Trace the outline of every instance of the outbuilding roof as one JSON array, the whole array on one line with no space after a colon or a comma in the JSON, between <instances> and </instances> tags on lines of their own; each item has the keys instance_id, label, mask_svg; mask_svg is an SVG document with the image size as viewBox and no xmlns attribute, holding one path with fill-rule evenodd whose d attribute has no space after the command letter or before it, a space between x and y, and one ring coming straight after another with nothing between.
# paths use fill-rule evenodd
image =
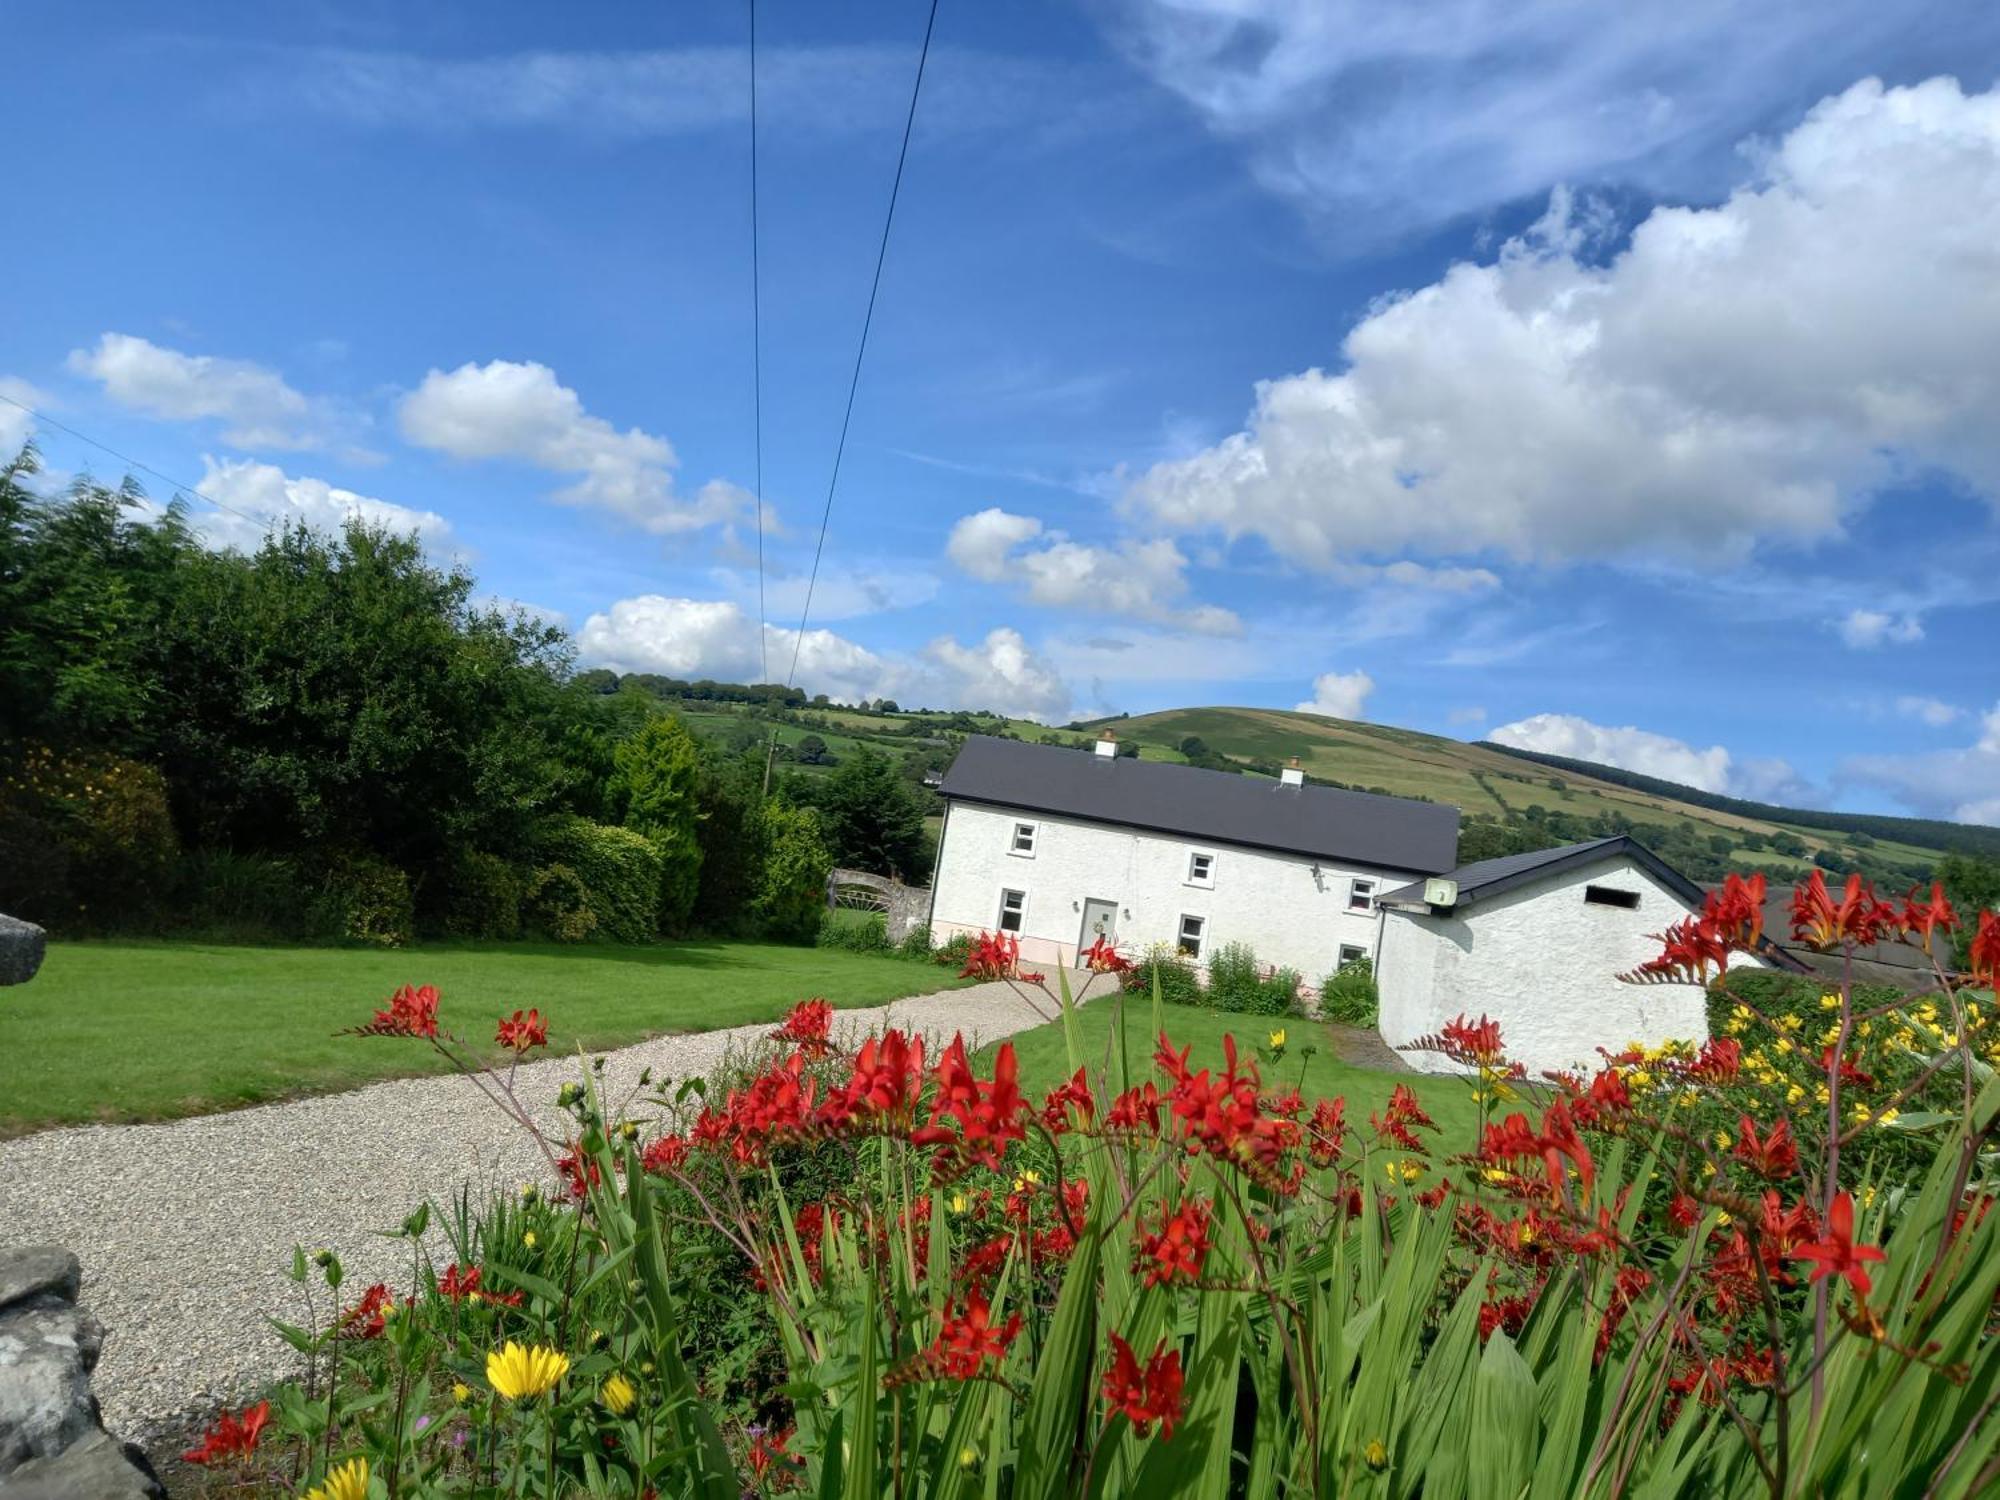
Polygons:
<instances>
[{"instance_id":1,"label":"outbuilding roof","mask_svg":"<svg viewBox=\"0 0 2000 1500\"><path fill-rule=\"evenodd\" d=\"M1576 844L1477 861L1446 872L1443 877L1457 883L1457 895L1452 910L1475 905L1524 884L1591 865L1612 857L1629 856L1691 907L1699 909L1703 901L1702 889L1629 835L1620 835ZM1385 905L1425 905L1423 884L1417 883L1384 893L1378 899Z\"/></svg>"},{"instance_id":2,"label":"outbuilding roof","mask_svg":"<svg viewBox=\"0 0 2000 1500\"><path fill-rule=\"evenodd\" d=\"M1455 860L1459 812L1454 806L1318 786L1289 786L1260 777L982 736L968 736L941 788L946 798L995 805L1397 871L1435 873L1449 868Z\"/></svg>"}]
</instances>

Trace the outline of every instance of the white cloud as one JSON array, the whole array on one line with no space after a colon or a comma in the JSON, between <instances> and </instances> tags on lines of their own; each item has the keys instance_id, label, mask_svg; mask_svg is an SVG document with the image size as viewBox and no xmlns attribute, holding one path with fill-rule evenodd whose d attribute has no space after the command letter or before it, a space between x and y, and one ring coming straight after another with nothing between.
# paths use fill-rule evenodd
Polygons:
<instances>
[{"instance_id":1,"label":"white cloud","mask_svg":"<svg viewBox=\"0 0 2000 1500\"><path fill-rule=\"evenodd\" d=\"M884 697L936 706L983 706L1021 717L1053 720L1067 717L1072 697L1060 674L1013 629L997 628L970 646L946 636L933 641L916 655L878 653L824 628L808 630L801 641L798 631L768 624L763 637L773 677L783 679L798 645L798 686L846 701ZM688 678L748 681L759 675L761 660L755 618L735 602L646 595L620 600L586 620L577 637L580 658L588 664Z\"/></svg>"},{"instance_id":2,"label":"white cloud","mask_svg":"<svg viewBox=\"0 0 2000 1500\"><path fill-rule=\"evenodd\" d=\"M495 360L483 365L469 362L448 373L434 368L400 406L403 435L412 443L466 460L513 459L553 473L576 475L574 482L554 496L561 503L601 508L656 534L679 532L735 521L752 510L752 496L740 487L715 479L706 484L690 499L676 493L673 473L678 461L669 440L634 427L621 432L603 418L588 413L576 391L560 384L551 368L534 362Z\"/></svg>"},{"instance_id":3,"label":"white cloud","mask_svg":"<svg viewBox=\"0 0 2000 1500\"><path fill-rule=\"evenodd\" d=\"M1773 758L1738 758L1720 744L1701 749L1669 736L1631 726L1605 727L1575 715L1543 713L1495 728L1487 737L1492 742L1521 749L1612 766L1711 792L1757 800L1794 800L1814 794L1787 762Z\"/></svg>"},{"instance_id":4,"label":"white cloud","mask_svg":"<svg viewBox=\"0 0 2000 1500\"><path fill-rule=\"evenodd\" d=\"M1661 553L1713 563L1741 558L1762 538L1808 541L1833 536L1874 484L1904 465L1939 465L1990 495L2000 486L2000 434L1989 418L2000 398L2000 284L1991 247L2000 242L2000 94L1965 95L1952 79L1936 79L1907 89L1866 81L1820 104L1765 157L1759 178L1714 208L1657 207L1608 264L1578 255L1574 204L1558 193L1545 220L1486 264L1457 264L1439 281L1377 307L1347 334L1339 371L1313 370L1260 384L1247 428L1193 455L1154 466L1127 490L1131 511L1177 532L1261 536L1284 557L1312 566L1413 550L1436 557L1497 553L1545 562ZM1883 287L1898 288L1894 318L1882 315Z\"/></svg>"},{"instance_id":5,"label":"white cloud","mask_svg":"<svg viewBox=\"0 0 2000 1500\"><path fill-rule=\"evenodd\" d=\"M1363 719L1367 700L1376 687L1373 679L1363 670L1345 674L1329 672L1314 678L1312 699L1295 705L1296 711L1349 720Z\"/></svg>"},{"instance_id":6,"label":"white cloud","mask_svg":"<svg viewBox=\"0 0 2000 1500\"><path fill-rule=\"evenodd\" d=\"M1874 755L1850 757L1841 763L1838 773L1844 778L1882 787L1915 812L1962 822L2000 825L2000 702L1981 717L1979 738L1964 748L1907 755Z\"/></svg>"},{"instance_id":7,"label":"white cloud","mask_svg":"<svg viewBox=\"0 0 2000 1500\"><path fill-rule=\"evenodd\" d=\"M1186 102L1222 138L1243 143L1256 178L1341 240L1383 238L1538 194L1560 182L1616 179L1656 190L1677 190L1714 172L1734 138L1759 127L1777 99L1845 84L1856 56L1897 72L1907 52L1928 50L1906 13L1870 0L1785 0L1748 9L1730 0L1628 0L1609 14L1593 0L1442 0L1418 6L1349 0L1118 0L1111 36L1148 75ZM1964 57L1974 27L1992 32L1992 22L1963 7L1948 35Z\"/></svg>"},{"instance_id":8,"label":"white cloud","mask_svg":"<svg viewBox=\"0 0 2000 1500\"><path fill-rule=\"evenodd\" d=\"M238 448L308 449L323 445L329 418L321 406L289 385L278 372L250 361L186 353L156 345L142 337L106 331L93 350L75 349L66 360L69 370L99 380L106 394L119 404L157 418L180 421L214 419L225 423L222 438Z\"/></svg>"},{"instance_id":9,"label":"white cloud","mask_svg":"<svg viewBox=\"0 0 2000 1500\"><path fill-rule=\"evenodd\" d=\"M1038 518L1010 513L996 507L963 517L954 526L947 543L947 556L969 575L986 582L1021 582L1031 603L1122 616L1214 634L1240 633L1241 621L1233 612L1210 604L1181 607L1176 603L1187 593L1187 559L1170 539L1124 541L1110 549L1072 542L1060 531L1046 531Z\"/></svg>"},{"instance_id":10,"label":"white cloud","mask_svg":"<svg viewBox=\"0 0 2000 1500\"><path fill-rule=\"evenodd\" d=\"M190 504L189 523L207 546L218 549L255 550L273 522L304 523L322 531L339 531L351 517L400 533L414 532L433 550L450 546L453 538L449 521L435 512L413 509L332 485L319 478L288 475L276 466L244 460L219 461L204 455L205 475L198 492L232 509L213 511L195 501Z\"/></svg>"},{"instance_id":11,"label":"white cloud","mask_svg":"<svg viewBox=\"0 0 2000 1500\"><path fill-rule=\"evenodd\" d=\"M1965 711L1959 707L1934 698L1917 695L1903 695L1894 700L1897 714L1935 728L1946 726L1964 717Z\"/></svg>"},{"instance_id":12,"label":"white cloud","mask_svg":"<svg viewBox=\"0 0 2000 1500\"><path fill-rule=\"evenodd\" d=\"M11 461L33 433L33 419L18 406L0 401L0 464ZM0 376L0 394L26 406L41 408L46 398L29 383L14 377Z\"/></svg>"},{"instance_id":13,"label":"white cloud","mask_svg":"<svg viewBox=\"0 0 2000 1500\"><path fill-rule=\"evenodd\" d=\"M824 566L810 591L810 618L831 622L915 607L932 601L940 591L940 581L932 571L891 560ZM777 622L799 618L806 607L809 577L802 573L779 573L773 570L765 578L764 599L767 619ZM712 569L710 576L717 586L748 609L755 609L759 583L755 572L732 567Z\"/></svg>"},{"instance_id":14,"label":"white cloud","mask_svg":"<svg viewBox=\"0 0 2000 1500\"><path fill-rule=\"evenodd\" d=\"M1920 618L1908 613L1898 615L1880 611L1857 608L1835 624L1843 643L1854 649L1871 649L1886 644L1910 644L1923 640L1925 632Z\"/></svg>"}]
</instances>

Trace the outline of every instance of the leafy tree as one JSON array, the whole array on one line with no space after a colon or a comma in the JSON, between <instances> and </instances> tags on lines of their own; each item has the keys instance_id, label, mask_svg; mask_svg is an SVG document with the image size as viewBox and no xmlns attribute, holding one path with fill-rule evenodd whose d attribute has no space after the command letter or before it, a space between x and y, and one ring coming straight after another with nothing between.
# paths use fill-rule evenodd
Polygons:
<instances>
[{"instance_id":1,"label":"leafy tree","mask_svg":"<svg viewBox=\"0 0 2000 1500\"><path fill-rule=\"evenodd\" d=\"M816 786L801 777L788 784L792 798L818 807L825 816L825 837L837 864L920 884L929 877L931 859L924 828L925 805L917 788L903 778L895 761L865 745Z\"/></svg>"},{"instance_id":2,"label":"leafy tree","mask_svg":"<svg viewBox=\"0 0 2000 1500\"><path fill-rule=\"evenodd\" d=\"M827 763L831 760L824 740L816 734L808 734L800 738L795 747L795 756L800 763L811 764Z\"/></svg>"},{"instance_id":3,"label":"leafy tree","mask_svg":"<svg viewBox=\"0 0 2000 1500\"><path fill-rule=\"evenodd\" d=\"M1935 870L1935 879L1942 883L1959 916L1961 925L1955 937L1955 964L1962 968L1967 965L1970 942L1977 929L1979 911L2000 909L2000 860L1970 854L1950 854L1940 861Z\"/></svg>"},{"instance_id":4,"label":"leafy tree","mask_svg":"<svg viewBox=\"0 0 2000 1500\"><path fill-rule=\"evenodd\" d=\"M613 753L614 771L606 790L609 803L621 823L651 839L662 855L660 927L669 933L682 930L695 903L704 853L698 836L700 753L694 738L679 720L663 715L649 719L637 732L619 743Z\"/></svg>"},{"instance_id":5,"label":"leafy tree","mask_svg":"<svg viewBox=\"0 0 2000 1500\"><path fill-rule=\"evenodd\" d=\"M753 910L760 923L771 937L792 941L810 941L817 932L825 903L825 884L835 860L827 844L818 809L774 801L765 804L761 814L763 855Z\"/></svg>"},{"instance_id":6,"label":"leafy tree","mask_svg":"<svg viewBox=\"0 0 2000 1500\"><path fill-rule=\"evenodd\" d=\"M697 833L702 855L698 892L690 916L691 926L704 932L725 933L741 930L753 920L763 875L765 831L760 813L763 758L761 741L755 739L743 752L732 754L703 753L696 788L698 814Z\"/></svg>"}]
</instances>

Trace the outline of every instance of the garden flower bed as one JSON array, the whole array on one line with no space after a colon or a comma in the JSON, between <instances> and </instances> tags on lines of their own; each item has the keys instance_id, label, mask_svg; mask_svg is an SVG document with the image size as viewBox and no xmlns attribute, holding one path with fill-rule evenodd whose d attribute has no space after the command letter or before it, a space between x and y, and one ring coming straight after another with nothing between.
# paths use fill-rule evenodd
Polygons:
<instances>
[{"instance_id":1,"label":"garden flower bed","mask_svg":"<svg viewBox=\"0 0 2000 1500\"><path fill-rule=\"evenodd\" d=\"M1733 881L1632 980L1721 984L1721 1034L1669 1048L1608 1050L1592 1069L1528 1079L1493 1023L1462 1018L1423 1043L1459 1063L1481 1118L1477 1144L1447 1143L1407 1088L1379 1100L1308 1099L1276 1083L1279 1037L1199 1055L1163 1033L1164 1007L1128 997L1129 1042L1093 1071L1065 995L1076 1071L1039 1099L1023 1095L1011 1045L976 1070L964 1049L891 1030L849 1051L834 1045L824 1004L802 1004L733 1086L603 1095L588 1068L565 1094L567 1137L538 1137L551 1187L445 1213L449 1261L428 1254L429 1206L405 1223L410 1275L398 1285L346 1286L338 1258L301 1249L291 1267L310 1316L283 1329L310 1371L249 1410L222 1414L195 1457L232 1485L323 1500L452 1495L1226 1496L1942 1495L1993 1493L2000 1377L1994 982L2000 975L2000 916L1980 913L1971 971L1877 1006L1840 986L1813 1018L1728 1001L1728 960L1759 941L1757 883ZM1938 897L1884 903L1858 882L1836 897L1814 876L1795 896L1796 929L1827 950L1858 952L1892 935L1940 936L1959 920ZM433 993L409 990L358 1030L460 1052ZM542 1017L506 1016L499 1040L525 1053L540 1043ZM504 1071L474 1067L496 1104L517 1114Z\"/></svg>"}]
</instances>

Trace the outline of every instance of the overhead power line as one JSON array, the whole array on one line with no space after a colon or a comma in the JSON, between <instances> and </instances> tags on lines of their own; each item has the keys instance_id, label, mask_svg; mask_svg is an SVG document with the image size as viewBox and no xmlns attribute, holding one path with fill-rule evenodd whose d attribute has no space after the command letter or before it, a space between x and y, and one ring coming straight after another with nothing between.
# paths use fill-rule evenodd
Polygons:
<instances>
[{"instance_id":1,"label":"overhead power line","mask_svg":"<svg viewBox=\"0 0 2000 1500\"><path fill-rule=\"evenodd\" d=\"M785 686L793 686L815 589L835 497L839 475L884 266L938 8L938 0L931 2L873 275L870 292L848 390L809 579Z\"/></svg>"},{"instance_id":2,"label":"overhead power line","mask_svg":"<svg viewBox=\"0 0 2000 1500\"><path fill-rule=\"evenodd\" d=\"M760 660L760 681L769 682L764 531L761 407L761 279L760 270L756 0L749 0L749 118L750 140L750 217L752 260L753 328L753 407L758 587L758 641Z\"/></svg>"},{"instance_id":3,"label":"overhead power line","mask_svg":"<svg viewBox=\"0 0 2000 1500\"><path fill-rule=\"evenodd\" d=\"M39 411L26 403L0 392L0 400L28 414L36 423L56 430L100 450L128 466L151 476L167 485L177 492L194 495L221 510L269 530L281 524L275 516L259 516L241 510L206 493L198 486L188 484L165 473Z\"/></svg>"}]
</instances>

